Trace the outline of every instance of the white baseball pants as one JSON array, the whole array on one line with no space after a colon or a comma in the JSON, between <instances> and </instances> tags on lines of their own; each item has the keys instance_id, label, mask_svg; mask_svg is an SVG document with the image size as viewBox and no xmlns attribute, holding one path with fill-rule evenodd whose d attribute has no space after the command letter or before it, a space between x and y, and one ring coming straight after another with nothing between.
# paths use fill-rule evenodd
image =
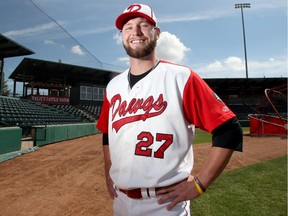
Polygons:
<instances>
[{"instance_id":1,"label":"white baseball pants","mask_svg":"<svg viewBox=\"0 0 288 216\"><path fill-rule=\"evenodd\" d=\"M171 210L169 211L165 208L168 206L169 202L159 205L156 201L160 198L136 199L132 199L128 197L127 196L127 195L119 191L117 191L118 197L114 199L113 208L114 216L190 216L190 201L187 201L180 203Z\"/></svg>"}]
</instances>

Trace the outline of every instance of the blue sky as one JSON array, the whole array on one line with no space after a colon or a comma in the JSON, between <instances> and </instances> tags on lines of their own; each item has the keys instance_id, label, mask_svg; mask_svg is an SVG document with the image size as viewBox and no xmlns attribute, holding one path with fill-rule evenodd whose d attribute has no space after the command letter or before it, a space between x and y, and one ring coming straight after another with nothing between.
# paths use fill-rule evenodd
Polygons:
<instances>
[{"instance_id":1,"label":"blue sky","mask_svg":"<svg viewBox=\"0 0 288 216\"><path fill-rule=\"evenodd\" d=\"M35 52L33 55L11 58L6 58L4 66L5 78L7 79L24 57L48 60L57 62L60 58L63 63L121 71L128 67L128 59L121 43L121 35L114 25L116 17L129 5L136 1L101 0L2 0L0 4L0 32L10 38ZM220 0L203 1L189 0L174 1L160 0L147 0L138 3L146 3L153 7L161 30L157 51L159 58L186 65L191 68L204 78L245 78L244 50L241 16L241 9L234 9L234 4L247 2ZM245 25L249 77L287 77L287 0L250 0L251 8L243 9Z\"/></svg>"}]
</instances>

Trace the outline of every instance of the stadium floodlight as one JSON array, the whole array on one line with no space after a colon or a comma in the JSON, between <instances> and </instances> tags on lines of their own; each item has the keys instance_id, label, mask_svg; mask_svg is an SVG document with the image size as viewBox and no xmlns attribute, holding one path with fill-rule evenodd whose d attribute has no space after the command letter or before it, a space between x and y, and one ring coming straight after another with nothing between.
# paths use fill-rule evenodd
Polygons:
<instances>
[{"instance_id":1,"label":"stadium floodlight","mask_svg":"<svg viewBox=\"0 0 288 216\"><path fill-rule=\"evenodd\" d=\"M251 8L250 3L241 3L239 4L235 4L235 7L236 9L241 8L250 8L250 6Z\"/></svg>"},{"instance_id":2,"label":"stadium floodlight","mask_svg":"<svg viewBox=\"0 0 288 216\"><path fill-rule=\"evenodd\" d=\"M240 4L235 4L235 9L239 9L239 8L241 9L242 23L243 34L244 48L245 65L246 74L246 78L248 78L248 67L247 58L246 43L245 32L244 19L243 12L243 8L249 8L251 7L250 3L238 3Z\"/></svg>"}]
</instances>

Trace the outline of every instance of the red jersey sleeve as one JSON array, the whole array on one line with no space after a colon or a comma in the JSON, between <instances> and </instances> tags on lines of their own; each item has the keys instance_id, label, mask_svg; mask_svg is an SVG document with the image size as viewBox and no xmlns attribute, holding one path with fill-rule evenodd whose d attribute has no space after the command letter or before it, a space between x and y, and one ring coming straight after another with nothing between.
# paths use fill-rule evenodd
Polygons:
<instances>
[{"instance_id":1,"label":"red jersey sleeve","mask_svg":"<svg viewBox=\"0 0 288 216\"><path fill-rule=\"evenodd\" d=\"M202 79L195 73L192 70L189 78L184 89L183 96L183 102L184 112L186 117L190 123L198 127L211 133L214 129L222 124L228 120L235 117L235 115L226 105L212 90L203 79Z\"/></svg>"},{"instance_id":2,"label":"red jersey sleeve","mask_svg":"<svg viewBox=\"0 0 288 216\"><path fill-rule=\"evenodd\" d=\"M106 96L106 93L104 99L102 106L101 112L96 126L102 133L104 133L108 134L108 126L109 114L109 110L110 104Z\"/></svg>"}]
</instances>

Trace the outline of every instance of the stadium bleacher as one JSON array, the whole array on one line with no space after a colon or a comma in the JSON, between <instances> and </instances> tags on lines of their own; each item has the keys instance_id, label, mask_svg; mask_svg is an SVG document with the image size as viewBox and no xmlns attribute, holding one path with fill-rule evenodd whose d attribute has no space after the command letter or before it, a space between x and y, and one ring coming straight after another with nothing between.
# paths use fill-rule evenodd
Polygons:
<instances>
[{"instance_id":1,"label":"stadium bleacher","mask_svg":"<svg viewBox=\"0 0 288 216\"><path fill-rule=\"evenodd\" d=\"M72 109L72 106L66 106L72 110L67 112L64 107L51 106L37 102L32 101L24 99L0 96L0 126L11 126L30 127L34 125L41 125L64 124L84 123L89 122L95 122L95 118L78 110L77 112L76 108Z\"/></svg>"},{"instance_id":2,"label":"stadium bleacher","mask_svg":"<svg viewBox=\"0 0 288 216\"><path fill-rule=\"evenodd\" d=\"M94 122L96 118L97 120L100 114L100 111L98 112L97 113L98 107L101 109L101 107L100 106L85 105L71 106L73 105L63 104L56 104L51 106L53 106L53 107L64 111L76 116L78 116L90 122Z\"/></svg>"},{"instance_id":3,"label":"stadium bleacher","mask_svg":"<svg viewBox=\"0 0 288 216\"><path fill-rule=\"evenodd\" d=\"M91 105L80 105L76 106L59 104L55 105L49 105L43 104L29 100L17 98L0 96L0 126L16 126L24 127L36 125L66 124L76 123L95 122L95 119L98 119L101 111L101 106ZM237 104L230 104L229 106L232 111L236 114L239 120L248 120L248 115L255 112L255 107L249 105Z\"/></svg>"},{"instance_id":4,"label":"stadium bleacher","mask_svg":"<svg viewBox=\"0 0 288 216\"><path fill-rule=\"evenodd\" d=\"M228 105L231 110L235 113L239 121L240 120L246 120L250 119L248 117L249 114L253 114L255 111L255 105L254 107L249 105L237 104L238 105L234 104L229 104L231 105Z\"/></svg>"},{"instance_id":5,"label":"stadium bleacher","mask_svg":"<svg viewBox=\"0 0 288 216\"><path fill-rule=\"evenodd\" d=\"M97 118L98 120L101 110L101 106L99 105L88 104L75 106L71 105L56 104L54 105L43 104L39 102L35 102L27 99L25 99L10 97L0 96L0 127L18 126L22 128L31 128L32 126L43 125L71 124L82 123L93 123ZM249 114L255 113L258 109L259 104L255 104L239 103L239 99L235 100L226 101L226 103L230 109L234 112L239 120L243 122L249 122ZM281 105L277 110L283 114L287 116L287 105L285 106ZM270 106L262 107L263 110L265 107L265 113L269 113L273 111Z\"/></svg>"},{"instance_id":6,"label":"stadium bleacher","mask_svg":"<svg viewBox=\"0 0 288 216\"><path fill-rule=\"evenodd\" d=\"M81 107L82 109L87 111L92 114L96 117L98 118L100 114L101 110L101 106L89 105L81 105Z\"/></svg>"}]
</instances>

